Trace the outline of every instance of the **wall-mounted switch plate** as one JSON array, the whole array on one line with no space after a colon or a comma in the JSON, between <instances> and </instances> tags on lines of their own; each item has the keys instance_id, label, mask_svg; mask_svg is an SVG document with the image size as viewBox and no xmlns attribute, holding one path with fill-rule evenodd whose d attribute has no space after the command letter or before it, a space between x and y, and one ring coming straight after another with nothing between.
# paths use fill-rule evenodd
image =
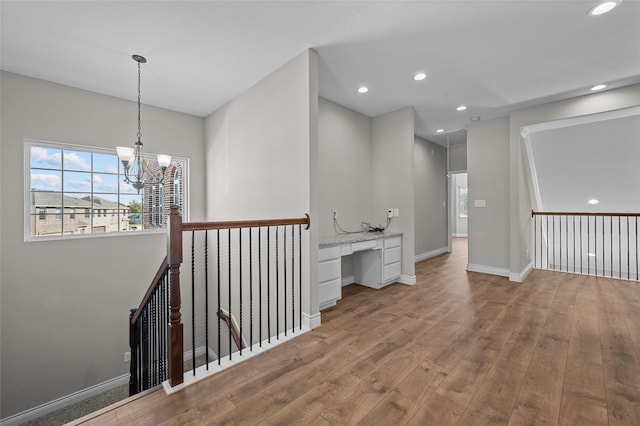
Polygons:
<instances>
[{"instance_id":1,"label":"wall-mounted switch plate","mask_svg":"<svg viewBox=\"0 0 640 426\"><path fill-rule=\"evenodd\" d=\"M129 351L124 353L124 362L130 362L131 360L131 352Z\"/></svg>"},{"instance_id":2,"label":"wall-mounted switch plate","mask_svg":"<svg viewBox=\"0 0 640 426\"><path fill-rule=\"evenodd\" d=\"M399 210L398 208L394 208L393 213L394 217L399 217Z\"/></svg>"},{"instance_id":3,"label":"wall-mounted switch plate","mask_svg":"<svg viewBox=\"0 0 640 426\"><path fill-rule=\"evenodd\" d=\"M475 200L474 204L476 208L482 208L486 207L486 200Z\"/></svg>"}]
</instances>

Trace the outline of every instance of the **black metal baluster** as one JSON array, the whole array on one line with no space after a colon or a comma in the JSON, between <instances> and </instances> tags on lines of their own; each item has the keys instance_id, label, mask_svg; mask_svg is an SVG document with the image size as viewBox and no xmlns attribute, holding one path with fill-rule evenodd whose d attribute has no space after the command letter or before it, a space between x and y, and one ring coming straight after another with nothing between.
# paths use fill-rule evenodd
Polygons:
<instances>
[{"instance_id":1,"label":"black metal baluster","mask_svg":"<svg viewBox=\"0 0 640 426\"><path fill-rule=\"evenodd\" d=\"M572 237L573 235L572 241L573 239L573 271L575 274L576 270L576 265L575 261L576 253L576 236L575 231L576 233L575 222L575 216L572 216L573 233Z\"/></svg>"},{"instance_id":2,"label":"black metal baluster","mask_svg":"<svg viewBox=\"0 0 640 426\"><path fill-rule=\"evenodd\" d=\"M562 215L558 216L559 228L559 258L560 256L559 263L559 270L562 271L562 220L561 222L562 216L560 216Z\"/></svg>"},{"instance_id":3,"label":"black metal baluster","mask_svg":"<svg viewBox=\"0 0 640 426\"><path fill-rule=\"evenodd\" d=\"M621 259L622 255L621 250L621 220L619 215L618 217L618 221L619 227L618 228L619 233L618 237L619 247L618 255L619 259L619 278L621 278Z\"/></svg>"},{"instance_id":4,"label":"black metal baluster","mask_svg":"<svg viewBox=\"0 0 640 426\"><path fill-rule=\"evenodd\" d=\"M292 305L292 332L295 332L295 277L295 244L295 226L291 224L291 247L292 251L291 262L291 283Z\"/></svg>"},{"instance_id":5,"label":"black metal baluster","mask_svg":"<svg viewBox=\"0 0 640 426\"><path fill-rule=\"evenodd\" d=\"M271 262L270 251L270 233L271 227L268 227L267 230L267 325L268 343L271 343L271 304L270 293L271 283L270 266Z\"/></svg>"},{"instance_id":6,"label":"black metal baluster","mask_svg":"<svg viewBox=\"0 0 640 426\"><path fill-rule=\"evenodd\" d=\"M228 329L228 340L229 360L233 359L232 358L232 343L231 345L232 335L231 331L232 329L232 297L231 293L232 289L232 260L231 253L232 255L231 244L232 237L231 233L231 229L228 229L228 319Z\"/></svg>"},{"instance_id":7,"label":"black metal baluster","mask_svg":"<svg viewBox=\"0 0 640 426\"><path fill-rule=\"evenodd\" d=\"M639 275L638 248L638 216L636 216L635 219L635 229L636 235L635 233L636 251L636 281L640 280L639 279Z\"/></svg>"},{"instance_id":8,"label":"black metal baluster","mask_svg":"<svg viewBox=\"0 0 640 426\"><path fill-rule=\"evenodd\" d=\"M298 256L299 262L299 297L300 301L299 314L299 327L302 331L302 309L301 305L302 293L302 239L301 234L302 226L298 224L299 238L299 258ZM637 230L637 225L636 228Z\"/></svg>"},{"instance_id":9,"label":"black metal baluster","mask_svg":"<svg viewBox=\"0 0 640 426\"><path fill-rule=\"evenodd\" d=\"M287 260L286 256L287 250L287 239L286 226L283 226L283 274L284 278L283 285L283 297L284 329L284 333L287 337L287 314L286 310L287 290Z\"/></svg>"},{"instance_id":10,"label":"black metal baluster","mask_svg":"<svg viewBox=\"0 0 640 426\"><path fill-rule=\"evenodd\" d=\"M610 216L610 259L611 263L610 270L610 277L613 277L613 266L614 262L613 257L613 216Z\"/></svg>"},{"instance_id":11,"label":"black metal baluster","mask_svg":"<svg viewBox=\"0 0 640 426\"><path fill-rule=\"evenodd\" d=\"M630 279L630 255L629 228L629 218L627 215L626 217L627 231L626 236L627 234L627 272L628 274L627 279Z\"/></svg>"},{"instance_id":12,"label":"black metal baluster","mask_svg":"<svg viewBox=\"0 0 640 426\"><path fill-rule=\"evenodd\" d=\"M253 228L249 228L249 282L249 287L250 311L250 351L252 351L253 345L253 327L254 329L253 320L253 262L252 246L253 236Z\"/></svg>"},{"instance_id":13,"label":"black metal baluster","mask_svg":"<svg viewBox=\"0 0 640 426\"><path fill-rule=\"evenodd\" d=\"M569 272L569 251L568 236L569 232L568 221L568 216L565 216L565 220L566 238L566 259L567 263L566 267L566 271Z\"/></svg>"},{"instance_id":14,"label":"black metal baluster","mask_svg":"<svg viewBox=\"0 0 640 426\"><path fill-rule=\"evenodd\" d=\"M533 215L534 223L534 267L535 267L539 266L537 264L537 216Z\"/></svg>"},{"instance_id":15,"label":"black metal baluster","mask_svg":"<svg viewBox=\"0 0 640 426\"><path fill-rule=\"evenodd\" d=\"M597 217L599 216L594 216L594 254L595 272L595 276L597 276L597 227Z\"/></svg>"},{"instance_id":16,"label":"black metal baluster","mask_svg":"<svg viewBox=\"0 0 640 426\"><path fill-rule=\"evenodd\" d=\"M191 238L191 291L192 291L191 295L192 303L191 307L192 315L192 373L195 377L196 363L195 333L196 326L195 319L195 231L192 231Z\"/></svg>"},{"instance_id":17,"label":"black metal baluster","mask_svg":"<svg viewBox=\"0 0 640 426\"><path fill-rule=\"evenodd\" d=\"M262 321L263 315L262 308L263 304L262 293L262 254L261 246L262 248L261 229L263 228L258 228L258 275L259 297L259 344L262 348Z\"/></svg>"},{"instance_id":18,"label":"black metal baluster","mask_svg":"<svg viewBox=\"0 0 640 426\"><path fill-rule=\"evenodd\" d=\"M243 268L242 261L242 228L238 228L239 248L239 317L240 328L239 345L239 353L242 357L243 327L243 294L242 290L243 284L243 276L242 272Z\"/></svg>"},{"instance_id":19,"label":"black metal baluster","mask_svg":"<svg viewBox=\"0 0 640 426\"><path fill-rule=\"evenodd\" d=\"M545 269L550 269L549 256L549 239L550 241L549 235L550 237L549 230L549 216L547 215L545 216L546 220L546 234L547 238L546 245L546 252L547 268Z\"/></svg>"},{"instance_id":20,"label":"black metal baluster","mask_svg":"<svg viewBox=\"0 0 640 426\"><path fill-rule=\"evenodd\" d=\"M587 251L588 269L587 274L590 274L590 258L589 254L590 246L590 218L591 217L587 216Z\"/></svg>"},{"instance_id":21,"label":"black metal baluster","mask_svg":"<svg viewBox=\"0 0 640 426\"><path fill-rule=\"evenodd\" d=\"M208 294L209 286L209 282L208 243L208 230L205 230L205 295L205 342L206 364L206 370L209 370L209 337L209 298Z\"/></svg>"},{"instance_id":22,"label":"black metal baluster","mask_svg":"<svg viewBox=\"0 0 640 426\"><path fill-rule=\"evenodd\" d=\"M221 319L219 314L221 311L221 273L220 266L221 268L220 257L220 231L218 228L216 238L216 246L217 268L217 312L216 310L218 332L217 335L217 353L218 365L222 364L221 363Z\"/></svg>"},{"instance_id":23,"label":"black metal baluster","mask_svg":"<svg viewBox=\"0 0 640 426\"><path fill-rule=\"evenodd\" d=\"M276 226L275 235L275 242L276 258L275 262L276 272L276 339L280 340L279 339L279 236L278 238L279 230L279 226Z\"/></svg>"}]
</instances>

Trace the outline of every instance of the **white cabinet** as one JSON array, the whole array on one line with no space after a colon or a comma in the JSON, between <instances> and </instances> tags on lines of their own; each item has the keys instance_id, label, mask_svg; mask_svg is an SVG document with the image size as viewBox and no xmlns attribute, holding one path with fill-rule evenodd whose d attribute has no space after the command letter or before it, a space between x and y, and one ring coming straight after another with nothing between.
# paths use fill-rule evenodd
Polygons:
<instances>
[{"instance_id":1,"label":"white cabinet","mask_svg":"<svg viewBox=\"0 0 640 426\"><path fill-rule=\"evenodd\" d=\"M402 255L401 251L402 237L398 234L388 237L381 235L377 238L364 234L365 239L340 242L335 245L321 248L319 252L319 306L321 310L334 305L341 297L341 256L352 255L353 264L354 282L358 284L378 289L396 281L401 275L401 261Z\"/></svg>"},{"instance_id":2,"label":"white cabinet","mask_svg":"<svg viewBox=\"0 0 640 426\"><path fill-rule=\"evenodd\" d=\"M335 305L337 300L341 299L341 250L340 246L334 246L320 249L319 254L319 292L319 308L322 309Z\"/></svg>"}]
</instances>

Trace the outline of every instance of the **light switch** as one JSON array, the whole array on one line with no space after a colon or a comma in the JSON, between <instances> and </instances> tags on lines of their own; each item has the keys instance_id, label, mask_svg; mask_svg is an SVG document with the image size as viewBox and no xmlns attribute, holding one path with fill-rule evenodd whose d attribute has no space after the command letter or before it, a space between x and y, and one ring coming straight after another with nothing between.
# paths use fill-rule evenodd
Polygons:
<instances>
[{"instance_id":1,"label":"light switch","mask_svg":"<svg viewBox=\"0 0 640 426\"><path fill-rule=\"evenodd\" d=\"M486 207L486 200L475 200L475 207L478 208L482 208Z\"/></svg>"},{"instance_id":2,"label":"light switch","mask_svg":"<svg viewBox=\"0 0 640 426\"><path fill-rule=\"evenodd\" d=\"M394 210L393 213L394 213L394 217L399 217L399 209L397 208L392 209Z\"/></svg>"}]
</instances>

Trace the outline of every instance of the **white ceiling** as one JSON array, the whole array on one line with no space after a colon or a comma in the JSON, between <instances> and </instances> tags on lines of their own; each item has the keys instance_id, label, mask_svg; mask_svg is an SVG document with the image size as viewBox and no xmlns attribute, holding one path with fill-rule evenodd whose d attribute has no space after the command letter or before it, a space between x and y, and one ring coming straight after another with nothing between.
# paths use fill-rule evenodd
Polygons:
<instances>
[{"instance_id":1,"label":"white ceiling","mask_svg":"<svg viewBox=\"0 0 640 426\"><path fill-rule=\"evenodd\" d=\"M130 56L135 53L148 57L142 73L142 101L146 103L205 117L309 47L315 49L320 55L320 95L370 116L374 116L406 106L416 107L416 134L434 141L436 128L451 131L465 128L474 115L486 119L505 115L514 109L587 93L592 85L603 82L613 88L640 82L640 1L625 0L609 14L593 18L586 14L596 1L313 1L236 1L232 2L142 1L1 1L1 68L9 71L132 100L136 98L136 65ZM417 70L427 71L427 79L419 83L411 79ZM367 84L371 90L364 96L355 91L360 84ZM460 103L469 106L463 113L454 110Z\"/></svg>"}]
</instances>

